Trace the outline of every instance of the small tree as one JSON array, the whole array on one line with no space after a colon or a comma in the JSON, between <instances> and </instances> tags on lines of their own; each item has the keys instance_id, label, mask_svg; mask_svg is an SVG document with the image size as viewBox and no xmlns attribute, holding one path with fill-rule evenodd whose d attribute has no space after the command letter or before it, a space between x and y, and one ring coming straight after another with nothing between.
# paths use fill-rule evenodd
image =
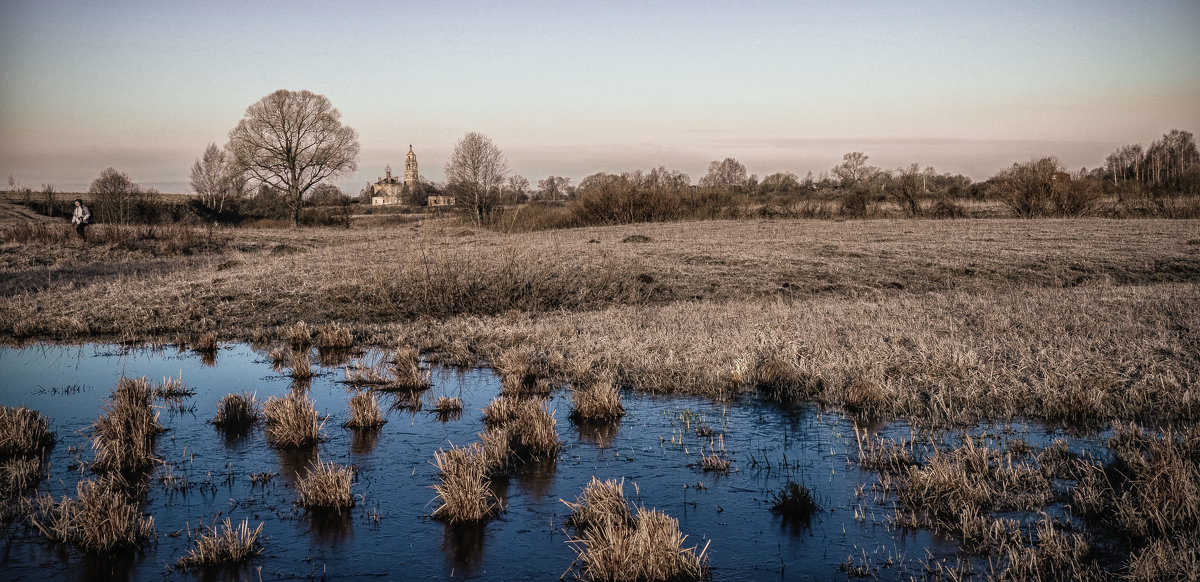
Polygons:
<instances>
[{"instance_id":1,"label":"small tree","mask_svg":"<svg viewBox=\"0 0 1200 582\"><path fill-rule=\"evenodd\" d=\"M508 170L507 161L501 150L493 143L491 139L480 133L470 132L457 142L450 159L445 166L445 173L448 182L447 186L460 206L466 208L476 225L482 225L489 219L498 201L503 182Z\"/></svg>"},{"instance_id":2,"label":"small tree","mask_svg":"<svg viewBox=\"0 0 1200 582\"><path fill-rule=\"evenodd\" d=\"M890 181L887 190L888 196L894 200L909 217L921 215L920 197L924 194L925 175L921 171L918 163L914 163L907 168L899 168Z\"/></svg>"},{"instance_id":3,"label":"small tree","mask_svg":"<svg viewBox=\"0 0 1200 582\"><path fill-rule=\"evenodd\" d=\"M53 184L43 183L42 188L43 202L45 206L44 214L48 216L54 216L54 212L56 203L56 188Z\"/></svg>"},{"instance_id":4,"label":"small tree","mask_svg":"<svg viewBox=\"0 0 1200 582\"><path fill-rule=\"evenodd\" d=\"M566 198L570 184L570 178L551 175L544 179L538 181L538 198L542 200L558 201Z\"/></svg>"},{"instance_id":5,"label":"small tree","mask_svg":"<svg viewBox=\"0 0 1200 582\"><path fill-rule=\"evenodd\" d=\"M322 183L313 188L312 192L308 197L307 202L309 206L317 207L324 206L346 206L350 204L351 199L337 187L331 184L326 183Z\"/></svg>"},{"instance_id":6,"label":"small tree","mask_svg":"<svg viewBox=\"0 0 1200 582\"><path fill-rule=\"evenodd\" d=\"M716 188L728 190L737 190L747 185L749 180L745 166L733 158L726 158L720 162L714 161L710 163L707 174L699 180L700 187Z\"/></svg>"},{"instance_id":7,"label":"small tree","mask_svg":"<svg viewBox=\"0 0 1200 582\"><path fill-rule=\"evenodd\" d=\"M306 91L277 90L246 109L244 117L230 133L229 149L239 168L253 180L285 192L291 204L293 226L298 225L303 197L312 188L323 181L356 170L359 147L356 130L341 124L340 114L326 97Z\"/></svg>"},{"instance_id":8,"label":"small tree","mask_svg":"<svg viewBox=\"0 0 1200 582\"><path fill-rule=\"evenodd\" d=\"M508 178L502 192L502 202L507 203L518 203L527 201L530 184L528 179L520 175L515 175Z\"/></svg>"},{"instance_id":9,"label":"small tree","mask_svg":"<svg viewBox=\"0 0 1200 582\"><path fill-rule=\"evenodd\" d=\"M843 162L831 170L839 179L843 188L851 188L873 177L881 171L877 168L866 164L870 157L861 152L851 152L843 155Z\"/></svg>"},{"instance_id":10,"label":"small tree","mask_svg":"<svg viewBox=\"0 0 1200 582\"><path fill-rule=\"evenodd\" d=\"M88 191L96 207L93 211L102 221L125 224L134 221L137 215L137 208L147 197L148 193L130 179L129 176L110 167L103 170L99 177L92 182Z\"/></svg>"},{"instance_id":11,"label":"small tree","mask_svg":"<svg viewBox=\"0 0 1200 582\"><path fill-rule=\"evenodd\" d=\"M229 155L226 150L217 147L214 143L210 143L200 159L196 160L191 169L191 185L193 190L200 198L202 204L218 213L223 212L227 203L242 198L245 194L245 180L241 172L233 161L233 156Z\"/></svg>"}]
</instances>

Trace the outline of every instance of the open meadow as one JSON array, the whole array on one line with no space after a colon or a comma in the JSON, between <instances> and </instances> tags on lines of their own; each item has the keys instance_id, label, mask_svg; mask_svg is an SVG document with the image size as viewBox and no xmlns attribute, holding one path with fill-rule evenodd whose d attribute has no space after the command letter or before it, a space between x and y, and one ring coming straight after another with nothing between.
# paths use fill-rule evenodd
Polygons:
<instances>
[{"instance_id":1,"label":"open meadow","mask_svg":"<svg viewBox=\"0 0 1200 582\"><path fill-rule=\"evenodd\" d=\"M766 549L756 578L779 580L807 567L817 576L1159 579L1194 577L1200 564L1200 221L1164 219L765 220L633 224L509 234L419 215L357 218L350 228L259 229L170 225L92 227L90 242L81 243L65 223L15 214L0 223L0 338L14 348L40 345L176 346L181 354L208 355L218 368L229 349L274 362L292 387L266 403L267 443L282 451L272 415L302 414L306 374L345 376L343 384L324 384L317 403L342 402L354 394L386 396L394 411L408 407L384 386L419 383L435 366L494 369L498 403L434 387L421 403L452 422L477 422L436 455L422 448L431 520L483 522L515 511L481 484L520 472L512 467L555 458L569 466L558 439L566 425L583 427L591 409L607 427L670 416L671 421L640 436L624 431L630 449L695 441L681 446L703 472L677 479L722 491L718 473L752 474L763 462L752 418L718 425L719 408L757 412L775 439L790 438L784 418L799 411L843 420L842 449L826 456L856 480L846 511L827 511L841 499L824 499L825 519L932 535L956 546L934 560L909 547L906 567L889 570L891 557L868 553L794 565ZM575 563L554 566L585 578L617 580L621 554L639 551L643 530L684 532L697 547L644 579L751 576L724 558L721 533L688 530L698 524L675 511L630 513L612 483L576 487L565 499ZM365 396L298 421L316 432L383 422ZM787 481L756 481L764 496L778 490L780 508L810 492ZM665 395L709 412L707 434ZM600 525L586 523L589 495L609 500ZM35 387L5 384L5 405L16 406ZM639 471L622 467L595 469L597 479L619 479ZM39 485L18 487L7 497L28 499ZM223 394L256 389L250 384L213 388ZM293 476L300 506L312 495ZM136 468L156 476L171 463ZM633 420L615 411L624 397Z\"/></svg>"}]
</instances>

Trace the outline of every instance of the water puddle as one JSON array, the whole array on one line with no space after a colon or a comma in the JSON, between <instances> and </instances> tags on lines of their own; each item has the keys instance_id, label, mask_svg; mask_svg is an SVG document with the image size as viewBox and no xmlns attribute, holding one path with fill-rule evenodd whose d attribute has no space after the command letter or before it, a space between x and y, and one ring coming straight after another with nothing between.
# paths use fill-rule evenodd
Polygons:
<instances>
[{"instance_id":1,"label":"water puddle","mask_svg":"<svg viewBox=\"0 0 1200 582\"><path fill-rule=\"evenodd\" d=\"M99 415L100 405L120 377L179 378L196 393L178 406L162 410L161 422L168 430L158 438L155 453L167 463L153 472L143 510L154 517L158 535L143 550L105 561L52 543L21 522L7 524L0 566L8 580L75 579L159 579L189 548L186 530L220 517L265 522L265 552L237 571L206 572L205 577L254 579L357 578L553 580L568 570L576 556L568 544L567 509L560 499L574 501L590 478L625 478L628 498L676 517L690 544L708 548L713 577L720 580L813 580L847 576L844 568L866 565L872 577L899 580L922 574L929 559L968 559L955 544L928 531L891 528L892 501L877 502L869 492L876 474L858 469L854 424L847 418L806 405L789 411L754 399L726 405L700 399L623 393L626 414L617 424L580 424L569 421L570 399L558 390L551 399L563 448L556 460L526 465L495 486L507 501L507 511L482 526L452 527L431 519L437 471L431 463L436 449L475 441L483 426L480 410L496 395L500 384L490 370L435 368L420 410L391 408L387 424L374 434L343 429L348 397L342 368L315 366L310 392L320 414L328 416L325 440L311 453L282 452L268 445L261 425L241 434L225 433L210 424L218 399L230 392L254 391L261 398L288 393L293 379L272 369L266 353L238 343L221 347L214 366L194 353L97 345L0 348L0 404L33 408L50 417L58 442L49 455L49 478L39 485L38 494L73 495L77 481L91 477L78 466L94 457L83 430ZM356 507L343 515L315 515L295 506L295 476L316 458L357 466ZM789 523L770 511L771 497L791 479L809 486L822 508L810 521ZM729 474L705 472L698 465L699 457L722 441L733 462ZM440 418L427 409L438 396L460 396L465 404L460 418ZM903 434L904 425L874 427L879 434ZM278 473L264 485L251 481L251 473Z\"/></svg>"}]
</instances>

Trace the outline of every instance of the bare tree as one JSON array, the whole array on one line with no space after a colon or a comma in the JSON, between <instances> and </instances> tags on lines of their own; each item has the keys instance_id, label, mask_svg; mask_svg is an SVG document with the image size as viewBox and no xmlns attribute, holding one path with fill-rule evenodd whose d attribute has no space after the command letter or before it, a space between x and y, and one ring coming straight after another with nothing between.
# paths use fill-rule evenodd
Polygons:
<instances>
[{"instance_id":1,"label":"bare tree","mask_svg":"<svg viewBox=\"0 0 1200 582\"><path fill-rule=\"evenodd\" d=\"M491 139L480 133L470 132L457 142L450 159L445 167L448 188L453 192L459 204L469 209L476 224L481 225L487 220L498 201L501 188L508 170L507 161L501 150L493 143Z\"/></svg>"},{"instance_id":2,"label":"bare tree","mask_svg":"<svg viewBox=\"0 0 1200 582\"><path fill-rule=\"evenodd\" d=\"M867 164L868 156L861 152L851 152L843 155L843 162L832 169L833 173L838 176L843 186L847 187L856 185L873 177L881 171L877 168Z\"/></svg>"},{"instance_id":3,"label":"bare tree","mask_svg":"<svg viewBox=\"0 0 1200 582\"><path fill-rule=\"evenodd\" d=\"M746 168L734 158L726 158L720 162L714 161L710 163L707 174L699 180L699 186L706 187L733 189L740 188L748 184L748 178Z\"/></svg>"},{"instance_id":4,"label":"bare tree","mask_svg":"<svg viewBox=\"0 0 1200 582\"><path fill-rule=\"evenodd\" d=\"M42 185L43 190L42 191L45 210L44 214L48 216L54 216L54 209L56 202L56 188L54 184L44 183Z\"/></svg>"},{"instance_id":5,"label":"bare tree","mask_svg":"<svg viewBox=\"0 0 1200 582\"><path fill-rule=\"evenodd\" d=\"M136 216L137 205L145 199L149 193L145 191L137 184L132 181L127 174L118 171L110 167L102 171L99 177L92 181L88 191L97 207L93 209L93 214L99 216L105 222L125 223L132 222Z\"/></svg>"},{"instance_id":6,"label":"bare tree","mask_svg":"<svg viewBox=\"0 0 1200 582\"><path fill-rule=\"evenodd\" d=\"M502 196L506 203L515 203L525 201L528 197L530 183L528 179L520 175L515 175L508 178L504 186Z\"/></svg>"},{"instance_id":7,"label":"bare tree","mask_svg":"<svg viewBox=\"0 0 1200 582\"><path fill-rule=\"evenodd\" d=\"M919 197L924 193L927 178L932 172L932 167L928 168L926 172L922 173L918 163L914 163L907 168L899 168L891 178L887 193L902 209L908 217L920 216L922 210Z\"/></svg>"},{"instance_id":8,"label":"bare tree","mask_svg":"<svg viewBox=\"0 0 1200 582\"><path fill-rule=\"evenodd\" d=\"M193 164L191 172L191 185L205 206L219 213L224 211L226 203L244 197L246 188L245 179L241 171L233 161L233 157L211 142L201 158Z\"/></svg>"},{"instance_id":9,"label":"bare tree","mask_svg":"<svg viewBox=\"0 0 1200 582\"><path fill-rule=\"evenodd\" d=\"M355 130L341 123L340 114L326 97L306 91L278 90L247 108L244 117L230 133L229 149L238 167L252 180L284 191L292 207L293 226L298 224L303 197L312 188L324 180L356 170L360 147Z\"/></svg>"},{"instance_id":10,"label":"bare tree","mask_svg":"<svg viewBox=\"0 0 1200 582\"><path fill-rule=\"evenodd\" d=\"M568 190L570 186L570 178L551 175L544 179L538 181L539 195L539 199L556 201L566 198Z\"/></svg>"}]
</instances>

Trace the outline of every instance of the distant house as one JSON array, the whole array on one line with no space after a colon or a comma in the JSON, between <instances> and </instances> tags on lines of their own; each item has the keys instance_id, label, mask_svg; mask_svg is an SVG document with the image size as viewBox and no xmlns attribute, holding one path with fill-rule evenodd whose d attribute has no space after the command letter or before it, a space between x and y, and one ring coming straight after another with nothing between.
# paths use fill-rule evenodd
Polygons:
<instances>
[{"instance_id":1,"label":"distant house","mask_svg":"<svg viewBox=\"0 0 1200 582\"><path fill-rule=\"evenodd\" d=\"M427 197L427 205L432 207L437 206L451 206L455 205L455 199L453 196L439 195L432 195Z\"/></svg>"}]
</instances>

